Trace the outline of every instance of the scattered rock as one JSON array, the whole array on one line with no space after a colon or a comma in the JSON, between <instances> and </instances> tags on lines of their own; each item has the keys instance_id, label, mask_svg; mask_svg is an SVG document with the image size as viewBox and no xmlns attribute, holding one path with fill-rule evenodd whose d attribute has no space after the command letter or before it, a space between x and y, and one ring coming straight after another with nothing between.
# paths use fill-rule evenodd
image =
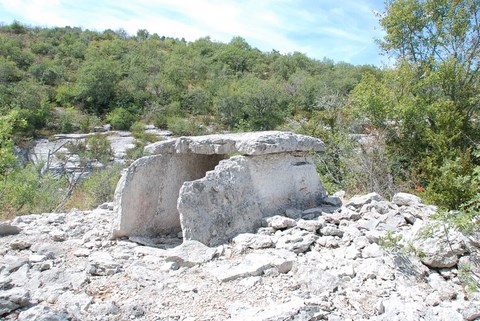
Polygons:
<instances>
[{"instance_id":1,"label":"scattered rock","mask_svg":"<svg viewBox=\"0 0 480 321\"><path fill-rule=\"evenodd\" d=\"M296 226L301 229L311 232L315 233L316 232L322 227L322 222L314 220L306 220L300 219L300 220L296 222Z\"/></svg>"},{"instance_id":2,"label":"scattered rock","mask_svg":"<svg viewBox=\"0 0 480 321\"><path fill-rule=\"evenodd\" d=\"M166 256L166 262L175 262L179 264L179 266L191 267L198 264L205 263L211 260L215 257L221 254L222 247L215 248L211 248L206 246L198 241L190 240L185 240L181 245L173 249L167 251Z\"/></svg>"},{"instance_id":3,"label":"scattered rock","mask_svg":"<svg viewBox=\"0 0 480 321\"><path fill-rule=\"evenodd\" d=\"M21 229L19 227L15 226L8 222L0 222L0 237L10 235L15 235L20 233L21 231Z\"/></svg>"},{"instance_id":4,"label":"scattered rock","mask_svg":"<svg viewBox=\"0 0 480 321\"><path fill-rule=\"evenodd\" d=\"M280 249L285 249L292 252L297 253L302 253L308 250L313 243L319 238L319 237L311 233L305 231L297 230L291 233L286 233L280 236L275 246Z\"/></svg>"},{"instance_id":5,"label":"scattered rock","mask_svg":"<svg viewBox=\"0 0 480 321\"><path fill-rule=\"evenodd\" d=\"M4 268L7 272L11 273L16 271L22 266L26 264L28 264L28 259L24 257L22 257L11 255L7 255L3 257L3 263L2 268Z\"/></svg>"},{"instance_id":6,"label":"scattered rock","mask_svg":"<svg viewBox=\"0 0 480 321\"><path fill-rule=\"evenodd\" d=\"M424 264L432 268L447 268L455 266L458 263L459 257L467 251L465 247L466 239L462 234L452 229L447 230L446 235L444 228L439 226L437 227L433 226L432 237L422 237L421 235L421 231L419 231L420 235L416 237L413 243L414 246L422 255L421 259Z\"/></svg>"},{"instance_id":7,"label":"scattered rock","mask_svg":"<svg viewBox=\"0 0 480 321\"><path fill-rule=\"evenodd\" d=\"M22 250L30 248L32 244L29 241L20 239L16 239L10 242L10 248L13 250Z\"/></svg>"},{"instance_id":8,"label":"scattered rock","mask_svg":"<svg viewBox=\"0 0 480 321\"><path fill-rule=\"evenodd\" d=\"M287 217L276 215L277 216L270 217L266 219L266 223L268 227L271 227L277 230L289 228L296 226L296 221L293 219Z\"/></svg>"},{"instance_id":9,"label":"scattered rock","mask_svg":"<svg viewBox=\"0 0 480 321\"><path fill-rule=\"evenodd\" d=\"M89 257L89 262L86 268L86 272L91 275L96 276L101 276L112 275L120 271L120 266L118 262L116 262L110 254L106 252L93 252Z\"/></svg>"},{"instance_id":10,"label":"scattered rock","mask_svg":"<svg viewBox=\"0 0 480 321\"><path fill-rule=\"evenodd\" d=\"M321 235L328 236L333 236L342 237L344 232L335 225L333 224L325 224L320 230Z\"/></svg>"},{"instance_id":11,"label":"scattered rock","mask_svg":"<svg viewBox=\"0 0 480 321\"><path fill-rule=\"evenodd\" d=\"M358 202L337 209L327 206L281 210L276 214L290 215L270 218L274 224L246 233L238 234L233 240L218 247L209 247L198 242L178 238L178 230L154 237L137 237L110 240L110 232L116 215L109 205L93 211L76 211L66 214L36 214L15 218L11 223L21 228L21 234L3 236L0 251L0 319L5 320L144 320L297 320L474 320L480 318L480 295L465 292L465 266L478 275L478 243L476 236L464 237L461 233L432 224L429 219L435 208L420 203L401 205L369 196ZM63 235L55 241L52 232ZM476 280L473 273L468 280Z\"/></svg>"},{"instance_id":12,"label":"scattered rock","mask_svg":"<svg viewBox=\"0 0 480 321\"><path fill-rule=\"evenodd\" d=\"M391 202L399 206L413 206L422 204L422 203L421 199L417 196L411 194L405 193L398 193L394 195Z\"/></svg>"},{"instance_id":13,"label":"scattered rock","mask_svg":"<svg viewBox=\"0 0 480 321\"><path fill-rule=\"evenodd\" d=\"M347 202L346 207L352 206L355 208L360 208L366 204L370 204L374 201L382 201L385 199L376 193L369 193L371 194L361 195L357 195L353 197Z\"/></svg>"},{"instance_id":14,"label":"scattered rock","mask_svg":"<svg viewBox=\"0 0 480 321\"><path fill-rule=\"evenodd\" d=\"M45 306L41 305L36 305L22 312L18 316L18 321L63 321L71 319L67 313L59 311L55 311Z\"/></svg>"},{"instance_id":15,"label":"scattered rock","mask_svg":"<svg viewBox=\"0 0 480 321\"><path fill-rule=\"evenodd\" d=\"M88 257L90 255L91 251L85 248L81 248L77 250L73 253L74 256L81 257Z\"/></svg>"},{"instance_id":16,"label":"scattered rock","mask_svg":"<svg viewBox=\"0 0 480 321\"><path fill-rule=\"evenodd\" d=\"M461 313L464 319L469 321L478 320L480 317L480 305L476 305L472 303L469 303L465 308L461 309L460 313Z\"/></svg>"},{"instance_id":17,"label":"scattered rock","mask_svg":"<svg viewBox=\"0 0 480 321\"><path fill-rule=\"evenodd\" d=\"M247 233L243 233L238 235L232 240L235 245L241 249L251 248L252 249L257 249L273 247L274 243L271 236L267 235Z\"/></svg>"},{"instance_id":18,"label":"scattered rock","mask_svg":"<svg viewBox=\"0 0 480 321\"><path fill-rule=\"evenodd\" d=\"M27 290L20 288L16 287L5 291L0 291L0 317L5 315L22 307L24 307L30 304L30 294Z\"/></svg>"},{"instance_id":19,"label":"scattered rock","mask_svg":"<svg viewBox=\"0 0 480 321\"><path fill-rule=\"evenodd\" d=\"M214 270L212 273L218 280L225 282L235 280L235 279L262 275L264 271L272 267L277 268L279 273L286 273L290 271L295 260L295 256L292 252L283 250L285 251L274 251L259 253L251 253L247 255L239 262L230 265L222 266Z\"/></svg>"}]
</instances>

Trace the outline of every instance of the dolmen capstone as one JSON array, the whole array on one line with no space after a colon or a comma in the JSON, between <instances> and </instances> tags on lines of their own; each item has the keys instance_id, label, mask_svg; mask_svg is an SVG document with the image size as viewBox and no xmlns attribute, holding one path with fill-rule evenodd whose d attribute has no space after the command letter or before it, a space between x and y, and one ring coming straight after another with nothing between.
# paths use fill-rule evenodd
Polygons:
<instances>
[{"instance_id":1,"label":"dolmen capstone","mask_svg":"<svg viewBox=\"0 0 480 321\"><path fill-rule=\"evenodd\" d=\"M310 154L324 151L325 147L323 142L317 138L280 131L259 132L225 134L185 137L158 142L145 147L145 156L133 162L119 180L115 194L115 207L118 213L112 234L113 237L157 237L182 232L184 240L196 240L210 246L214 246L227 242L240 233L253 232L261 226L264 218L285 212L287 208L305 209L318 206L327 195L319 178Z\"/></svg>"}]
</instances>

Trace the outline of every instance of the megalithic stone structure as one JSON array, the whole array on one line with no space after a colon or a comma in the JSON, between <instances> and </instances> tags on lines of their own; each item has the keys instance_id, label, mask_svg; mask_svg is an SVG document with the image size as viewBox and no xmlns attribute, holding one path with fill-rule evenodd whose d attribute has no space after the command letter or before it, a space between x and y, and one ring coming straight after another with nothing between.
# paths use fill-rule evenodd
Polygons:
<instances>
[{"instance_id":1,"label":"megalithic stone structure","mask_svg":"<svg viewBox=\"0 0 480 321\"><path fill-rule=\"evenodd\" d=\"M311 152L323 152L325 147L322 141L316 138L287 132L273 131L184 137L155 143L145 147L145 156L132 163L119 181L115 194L115 206L118 214L112 233L112 237L131 236L156 237L182 231L184 239L197 240L211 247L228 241L240 233L253 232L260 227L263 218L278 214L283 214L287 208L307 209L318 206L327 195L320 181L311 157Z\"/></svg>"}]
</instances>

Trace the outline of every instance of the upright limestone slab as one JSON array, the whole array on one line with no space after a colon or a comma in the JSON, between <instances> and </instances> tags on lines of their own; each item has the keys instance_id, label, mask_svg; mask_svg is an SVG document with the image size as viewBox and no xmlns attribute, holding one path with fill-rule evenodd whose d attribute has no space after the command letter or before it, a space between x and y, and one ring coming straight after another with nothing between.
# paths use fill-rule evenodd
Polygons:
<instances>
[{"instance_id":1,"label":"upright limestone slab","mask_svg":"<svg viewBox=\"0 0 480 321\"><path fill-rule=\"evenodd\" d=\"M305 209L317 206L325 196L325 192L318 178L313 162L308 157L286 153L255 156L236 156L222 162L212 171L207 172L206 177L193 181L184 183L179 193L178 206L184 239L196 240L211 246L218 245L226 242L240 233L253 232L261 226L262 218L285 212L287 208Z\"/></svg>"},{"instance_id":2,"label":"upright limestone slab","mask_svg":"<svg viewBox=\"0 0 480 321\"><path fill-rule=\"evenodd\" d=\"M151 155L139 159L130 166L117 185L115 200L118 214L112 236L157 236L182 230L185 239L197 240L208 245L214 245L227 241L239 233L250 232L259 227L262 217L280 214L288 207L304 208L316 206L326 195L308 152L320 152L324 150L324 144L316 138L285 132L272 131L248 133L183 137L173 140L151 144L145 148L145 153ZM227 160L229 154L240 154Z\"/></svg>"}]
</instances>

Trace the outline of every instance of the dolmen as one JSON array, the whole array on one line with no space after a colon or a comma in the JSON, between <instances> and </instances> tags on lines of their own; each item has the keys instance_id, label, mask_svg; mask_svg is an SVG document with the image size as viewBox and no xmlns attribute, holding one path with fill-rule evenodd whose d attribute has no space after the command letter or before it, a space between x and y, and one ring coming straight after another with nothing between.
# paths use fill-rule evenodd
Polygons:
<instances>
[{"instance_id":1,"label":"dolmen","mask_svg":"<svg viewBox=\"0 0 480 321\"><path fill-rule=\"evenodd\" d=\"M240 233L254 232L261 226L264 218L283 213L290 208L302 210L318 206L327 195L316 171L311 155L325 151L324 143L319 139L289 132L273 131L223 134L176 138L151 144L145 147L145 156L133 162L119 180L115 194L115 208L118 213L112 233L112 238L125 237L158 237L182 232L184 240L196 240L208 246L214 246L227 242Z\"/></svg>"}]
</instances>

